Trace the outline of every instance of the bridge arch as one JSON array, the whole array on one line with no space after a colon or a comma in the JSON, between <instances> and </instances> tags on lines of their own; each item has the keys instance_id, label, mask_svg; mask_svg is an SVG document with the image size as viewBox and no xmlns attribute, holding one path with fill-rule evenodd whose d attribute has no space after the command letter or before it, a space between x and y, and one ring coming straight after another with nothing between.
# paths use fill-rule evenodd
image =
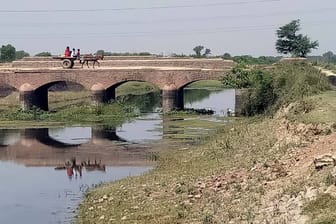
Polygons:
<instances>
[{"instance_id":1,"label":"bridge arch","mask_svg":"<svg viewBox=\"0 0 336 224\"><path fill-rule=\"evenodd\" d=\"M70 81L61 79L60 80L50 81L51 82L46 82L43 84L38 85L34 86L29 83L25 83L23 84L19 87L21 108L28 110L32 108L32 107L36 107L46 111L49 109L49 102L48 97L49 89L52 87L56 86L54 90L59 90L64 89L69 84L80 86L82 87L80 88L86 89L86 87L79 82Z\"/></svg>"},{"instance_id":2,"label":"bridge arch","mask_svg":"<svg viewBox=\"0 0 336 224\"><path fill-rule=\"evenodd\" d=\"M193 83L203 81L216 81L220 82L220 79L212 79L205 77L198 77L192 80L188 79L186 79L181 81L177 87L178 89L182 89L180 88L184 89L187 86Z\"/></svg>"},{"instance_id":3,"label":"bridge arch","mask_svg":"<svg viewBox=\"0 0 336 224\"><path fill-rule=\"evenodd\" d=\"M158 87L155 83L151 82L146 80L146 81L139 79L130 79L126 80L123 80L119 81L111 82L105 85L104 85L100 83L99 82L94 84L91 88L91 90L94 100L98 103L104 103L114 101L116 98L116 89L122 85L126 83L134 82L149 83L151 86Z\"/></svg>"}]
</instances>

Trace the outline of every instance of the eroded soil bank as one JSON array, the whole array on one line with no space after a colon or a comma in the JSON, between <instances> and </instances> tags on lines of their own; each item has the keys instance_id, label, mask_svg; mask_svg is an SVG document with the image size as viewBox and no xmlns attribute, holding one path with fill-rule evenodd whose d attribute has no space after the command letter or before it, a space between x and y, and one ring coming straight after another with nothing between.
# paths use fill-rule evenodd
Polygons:
<instances>
[{"instance_id":1,"label":"eroded soil bank","mask_svg":"<svg viewBox=\"0 0 336 224\"><path fill-rule=\"evenodd\" d=\"M336 91L331 91L289 105L279 110L274 118L258 119L239 119L218 130L216 135L212 136L196 145L190 144L178 147L160 154L157 167L149 173L139 177L133 177L99 187L88 192L84 201L81 205L78 214L78 223L332 223L336 222L336 213L334 209L336 202L336 197L334 162L327 163L317 170L314 162L323 156L333 160L336 156Z\"/></svg>"}]
</instances>

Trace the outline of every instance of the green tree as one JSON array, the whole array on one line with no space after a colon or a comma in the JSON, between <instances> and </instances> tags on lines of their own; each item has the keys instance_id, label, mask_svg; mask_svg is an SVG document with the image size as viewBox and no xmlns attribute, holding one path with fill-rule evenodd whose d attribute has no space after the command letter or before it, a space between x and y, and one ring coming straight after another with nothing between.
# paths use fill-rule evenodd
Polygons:
<instances>
[{"instance_id":1,"label":"green tree","mask_svg":"<svg viewBox=\"0 0 336 224\"><path fill-rule=\"evenodd\" d=\"M232 59L232 58L231 54L226 52L225 54L224 52L223 59L228 59L226 60Z\"/></svg>"},{"instance_id":2,"label":"green tree","mask_svg":"<svg viewBox=\"0 0 336 224\"><path fill-rule=\"evenodd\" d=\"M203 56L206 56L211 54L211 50L208 48L206 48L204 53Z\"/></svg>"},{"instance_id":3,"label":"green tree","mask_svg":"<svg viewBox=\"0 0 336 224\"><path fill-rule=\"evenodd\" d=\"M16 51L15 47L11 46L13 45L8 44L6 45L2 45L2 47L0 49L0 61L3 62L10 62L15 60L16 58Z\"/></svg>"},{"instance_id":4,"label":"green tree","mask_svg":"<svg viewBox=\"0 0 336 224\"><path fill-rule=\"evenodd\" d=\"M276 33L279 39L276 42L276 50L280 53L288 54L289 53L293 56L305 57L310 53L312 49L316 49L319 46L318 41L310 41L310 39L306 35L298 34L297 33L300 29L300 20L293 20L293 21L279 28Z\"/></svg>"},{"instance_id":5,"label":"green tree","mask_svg":"<svg viewBox=\"0 0 336 224\"><path fill-rule=\"evenodd\" d=\"M334 55L332 51L327 51L329 52L324 53L322 56L323 61L329 63L335 63L336 61L336 55Z\"/></svg>"},{"instance_id":6,"label":"green tree","mask_svg":"<svg viewBox=\"0 0 336 224\"><path fill-rule=\"evenodd\" d=\"M30 56L29 53L26 52L22 50L18 51L16 51L16 59L22 59L22 58Z\"/></svg>"},{"instance_id":7,"label":"green tree","mask_svg":"<svg viewBox=\"0 0 336 224\"><path fill-rule=\"evenodd\" d=\"M45 57L49 57L53 55L49 52L41 52L39 53L38 53L34 56Z\"/></svg>"},{"instance_id":8,"label":"green tree","mask_svg":"<svg viewBox=\"0 0 336 224\"><path fill-rule=\"evenodd\" d=\"M201 57L201 52L204 48L205 47L200 45L195 47L194 46L193 50L196 54L197 57Z\"/></svg>"},{"instance_id":9,"label":"green tree","mask_svg":"<svg viewBox=\"0 0 336 224\"><path fill-rule=\"evenodd\" d=\"M96 50L98 51L94 54L99 55L108 56L106 55L104 50Z\"/></svg>"}]
</instances>

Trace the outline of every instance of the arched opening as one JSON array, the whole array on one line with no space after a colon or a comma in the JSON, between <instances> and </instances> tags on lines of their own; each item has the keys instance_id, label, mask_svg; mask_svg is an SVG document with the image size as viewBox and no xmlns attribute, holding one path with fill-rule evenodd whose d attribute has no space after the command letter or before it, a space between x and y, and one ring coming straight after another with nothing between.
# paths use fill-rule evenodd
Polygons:
<instances>
[{"instance_id":1,"label":"arched opening","mask_svg":"<svg viewBox=\"0 0 336 224\"><path fill-rule=\"evenodd\" d=\"M89 103L91 99L91 95L90 91L86 90L82 85L74 82L68 81L56 81L54 82L48 83L36 89L35 92L40 102L39 107L44 110L60 110L68 107L74 105L84 105Z\"/></svg>"},{"instance_id":2,"label":"arched opening","mask_svg":"<svg viewBox=\"0 0 336 224\"><path fill-rule=\"evenodd\" d=\"M123 104L135 107L142 112L151 112L159 110L162 106L162 102L160 89L154 85L150 83L141 81L125 81L127 82L122 82L108 88L107 90L107 94L113 90L115 95L115 100Z\"/></svg>"},{"instance_id":3,"label":"arched opening","mask_svg":"<svg viewBox=\"0 0 336 224\"><path fill-rule=\"evenodd\" d=\"M19 94L18 90L14 87L7 84L0 84L0 108L5 108L5 109L19 106L19 102L18 97L19 99Z\"/></svg>"},{"instance_id":4,"label":"arched opening","mask_svg":"<svg viewBox=\"0 0 336 224\"><path fill-rule=\"evenodd\" d=\"M217 115L227 115L227 112L235 110L235 89L225 89L221 81L217 80L201 80L189 83L183 87L184 105L184 109L192 109L201 110L205 109L205 112L212 112Z\"/></svg>"}]
</instances>

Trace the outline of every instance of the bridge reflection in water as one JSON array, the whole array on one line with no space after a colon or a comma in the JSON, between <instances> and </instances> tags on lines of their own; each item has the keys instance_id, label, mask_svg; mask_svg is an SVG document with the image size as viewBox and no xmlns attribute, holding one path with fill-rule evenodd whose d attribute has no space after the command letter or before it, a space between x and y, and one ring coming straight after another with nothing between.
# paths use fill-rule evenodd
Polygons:
<instances>
[{"instance_id":1,"label":"bridge reflection in water","mask_svg":"<svg viewBox=\"0 0 336 224\"><path fill-rule=\"evenodd\" d=\"M135 143L119 136L116 128L92 127L67 127L65 128L49 128L11 129L0 129L0 161L11 161L28 166L38 166L65 167L66 163L75 158L78 164L85 165L86 171L95 170L103 170L101 165L112 166L137 166L150 165L153 163L148 160L148 154L151 150L151 147Z\"/></svg>"}]
</instances>

